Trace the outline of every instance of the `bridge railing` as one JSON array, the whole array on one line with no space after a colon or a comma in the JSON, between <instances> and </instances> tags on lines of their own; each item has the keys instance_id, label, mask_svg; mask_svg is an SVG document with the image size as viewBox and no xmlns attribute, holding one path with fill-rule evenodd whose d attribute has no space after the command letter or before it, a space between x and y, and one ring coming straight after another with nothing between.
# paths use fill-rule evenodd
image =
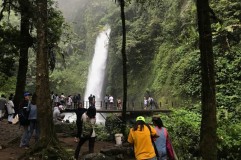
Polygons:
<instances>
[{"instance_id":1,"label":"bridge railing","mask_svg":"<svg viewBox=\"0 0 241 160\"><path fill-rule=\"evenodd\" d=\"M151 106L149 105L147 109L152 107L154 109L169 109L170 107L174 107L176 105L175 102L171 102L165 101L167 102L154 102L153 106ZM140 109L144 109L144 103L140 101L127 101L126 105L128 110ZM117 109L118 104L115 102L114 102L112 107L110 103L107 103L107 107L106 104L104 101L95 101L95 106L100 109L109 109L109 108L113 109ZM72 105L68 106L65 105L67 109L73 109L77 108L78 104L72 103ZM82 101L83 106L86 108L88 108L90 105L89 101Z\"/></svg>"}]
</instances>

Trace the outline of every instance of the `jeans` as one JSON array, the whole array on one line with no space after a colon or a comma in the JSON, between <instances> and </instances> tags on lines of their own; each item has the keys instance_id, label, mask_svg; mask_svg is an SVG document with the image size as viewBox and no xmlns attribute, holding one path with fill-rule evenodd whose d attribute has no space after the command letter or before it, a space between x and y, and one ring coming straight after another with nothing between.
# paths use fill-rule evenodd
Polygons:
<instances>
[{"instance_id":1,"label":"jeans","mask_svg":"<svg viewBox=\"0 0 241 160\"><path fill-rule=\"evenodd\" d=\"M80 150L82 145L88 140L89 140L89 153L93 153L94 151L95 137L86 138L84 137L80 137L80 139L76 148L75 153L75 159L78 160Z\"/></svg>"},{"instance_id":2,"label":"jeans","mask_svg":"<svg viewBox=\"0 0 241 160\"><path fill-rule=\"evenodd\" d=\"M34 131L35 129L35 141L36 143L39 139L39 126L36 119L32 120L30 120L29 130L28 135L26 140L26 144L24 145L28 146L29 144L29 142L31 138Z\"/></svg>"},{"instance_id":3,"label":"jeans","mask_svg":"<svg viewBox=\"0 0 241 160\"><path fill-rule=\"evenodd\" d=\"M82 128L82 122L80 123L77 122L76 124L77 126L77 133L76 137L79 138L81 138Z\"/></svg>"},{"instance_id":4,"label":"jeans","mask_svg":"<svg viewBox=\"0 0 241 160\"><path fill-rule=\"evenodd\" d=\"M20 147L22 147L26 146L27 138L28 138L29 126L23 126L24 130L20 143Z\"/></svg>"}]
</instances>

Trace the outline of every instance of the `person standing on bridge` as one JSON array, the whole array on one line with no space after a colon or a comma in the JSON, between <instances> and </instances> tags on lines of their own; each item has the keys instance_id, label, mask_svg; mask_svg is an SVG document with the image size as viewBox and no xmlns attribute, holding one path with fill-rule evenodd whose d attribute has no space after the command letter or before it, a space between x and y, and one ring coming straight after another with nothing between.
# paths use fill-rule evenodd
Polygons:
<instances>
[{"instance_id":1,"label":"person standing on bridge","mask_svg":"<svg viewBox=\"0 0 241 160\"><path fill-rule=\"evenodd\" d=\"M89 102L89 106L92 106L93 104L93 97L91 93L90 96L88 98Z\"/></svg>"},{"instance_id":2,"label":"person standing on bridge","mask_svg":"<svg viewBox=\"0 0 241 160\"><path fill-rule=\"evenodd\" d=\"M150 109L155 109L155 106L153 98L150 96L149 95L148 102L150 106Z\"/></svg>"},{"instance_id":3,"label":"person standing on bridge","mask_svg":"<svg viewBox=\"0 0 241 160\"><path fill-rule=\"evenodd\" d=\"M78 107L81 102L81 95L79 94L78 93L76 97L77 103L77 105Z\"/></svg>"},{"instance_id":4,"label":"person standing on bridge","mask_svg":"<svg viewBox=\"0 0 241 160\"><path fill-rule=\"evenodd\" d=\"M106 109L107 110L109 99L108 95L106 94L105 98L104 96L104 101Z\"/></svg>"},{"instance_id":5,"label":"person standing on bridge","mask_svg":"<svg viewBox=\"0 0 241 160\"><path fill-rule=\"evenodd\" d=\"M67 99L67 103L65 104L67 104L67 108L70 109L72 108L72 102L73 104L72 96L70 94Z\"/></svg>"},{"instance_id":6,"label":"person standing on bridge","mask_svg":"<svg viewBox=\"0 0 241 160\"><path fill-rule=\"evenodd\" d=\"M96 103L95 99L95 95L93 95L92 106L95 106L95 101Z\"/></svg>"},{"instance_id":7,"label":"person standing on bridge","mask_svg":"<svg viewBox=\"0 0 241 160\"><path fill-rule=\"evenodd\" d=\"M109 98L109 108L111 109L112 108L113 110L114 104L114 99L112 95L110 95Z\"/></svg>"},{"instance_id":8,"label":"person standing on bridge","mask_svg":"<svg viewBox=\"0 0 241 160\"><path fill-rule=\"evenodd\" d=\"M148 101L146 97L144 97L144 109L146 110L148 106Z\"/></svg>"},{"instance_id":9,"label":"person standing on bridge","mask_svg":"<svg viewBox=\"0 0 241 160\"><path fill-rule=\"evenodd\" d=\"M122 103L121 98L118 98L117 101L117 109L121 110L122 108Z\"/></svg>"}]
</instances>

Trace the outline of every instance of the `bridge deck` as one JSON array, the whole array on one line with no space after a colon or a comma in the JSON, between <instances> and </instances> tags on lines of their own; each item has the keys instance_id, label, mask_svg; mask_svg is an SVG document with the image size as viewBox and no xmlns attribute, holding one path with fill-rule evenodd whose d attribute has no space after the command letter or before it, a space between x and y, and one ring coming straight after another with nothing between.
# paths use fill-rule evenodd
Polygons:
<instances>
[{"instance_id":1,"label":"bridge deck","mask_svg":"<svg viewBox=\"0 0 241 160\"><path fill-rule=\"evenodd\" d=\"M147 110L140 109L137 109L133 110L126 110L126 112L133 112L131 113L138 112L148 113L157 112L168 113L172 111L170 110L159 109ZM115 110L111 109L113 110L98 109L95 111L98 113L120 113L123 111L121 110Z\"/></svg>"},{"instance_id":2,"label":"bridge deck","mask_svg":"<svg viewBox=\"0 0 241 160\"><path fill-rule=\"evenodd\" d=\"M164 113L170 113L171 111L172 110L164 109L155 109L149 110L137 109L133 110L127 109L126 112L129 113L144 113L142 114L149 113L157 112ZM96 109L96 112L99 113L122 113L122 110L112 109L106 109L108 110L104 109ZM65 109L64 113L65 112L74 112L74 109Z\"/></svg>"}]
</instances>

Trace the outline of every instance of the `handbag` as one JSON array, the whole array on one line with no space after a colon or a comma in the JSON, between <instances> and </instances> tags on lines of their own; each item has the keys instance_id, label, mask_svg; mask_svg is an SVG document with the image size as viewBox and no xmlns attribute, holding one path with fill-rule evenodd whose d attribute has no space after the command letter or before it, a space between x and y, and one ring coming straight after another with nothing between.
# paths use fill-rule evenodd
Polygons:
<instances>
[{"instance_id":1,"label":"handbag","mask_svg":"<svg viewBox=\"0 0 241 160\"><path fill-rule=\"evenodd\" d=\"M12 124L16 124L20 121L19 120L18 114L16 115L15 116L12 120Z\"/></svg>"},{"instance_id":2,"label":"handbag","mask_svg":"<svg viewBox=\"0 0 241 160\"><path fill-rule=\"evenodd\" d=\"M167 132L166 128L164 128L164 132L166 139L166 144L167 156L168 156L170 160L178 160L177 156L172 145L171 140L168 135Z\"/></svg>"}]
</instances>

